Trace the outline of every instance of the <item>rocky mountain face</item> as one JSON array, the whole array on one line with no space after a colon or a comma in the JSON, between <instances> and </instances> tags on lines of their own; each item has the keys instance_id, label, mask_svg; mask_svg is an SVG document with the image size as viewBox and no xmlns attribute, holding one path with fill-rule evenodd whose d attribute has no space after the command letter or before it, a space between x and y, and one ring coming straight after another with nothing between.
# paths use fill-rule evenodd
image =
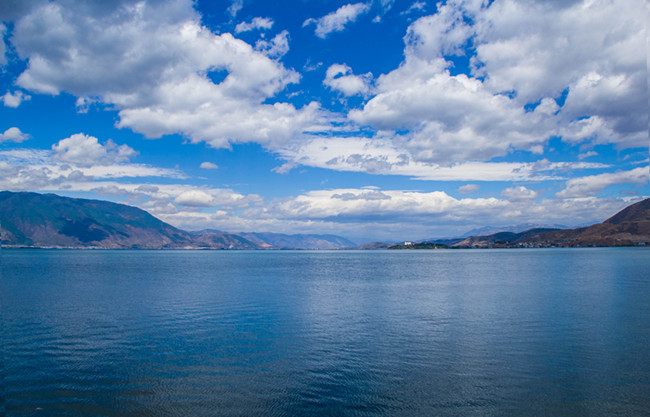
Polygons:
<instances>
[{"instance_id":1,"label":"rocky mountain face","mask_svg":"<svg viewBox=\"0 0 650 417\"><path fill-rule=\"evenodd\" d=\"M286 235L267 233L248 233L244 235L212 230L189 232L176 228L135 207L105 201L71 198L48 194L2 191L0 195L0 227L2 246L27 247L89 248L124 249L181 249L185 248L212 249L330 249L355 246L352 242L335 235Z\"/></svg>"}]
</instances>

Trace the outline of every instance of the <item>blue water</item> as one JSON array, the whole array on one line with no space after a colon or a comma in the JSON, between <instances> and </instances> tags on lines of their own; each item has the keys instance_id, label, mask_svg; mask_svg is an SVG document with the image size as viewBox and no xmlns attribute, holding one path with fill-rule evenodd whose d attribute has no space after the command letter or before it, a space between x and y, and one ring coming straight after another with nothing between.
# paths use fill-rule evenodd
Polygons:
<instances>
[{"instance_id":1,"label":"blue water","mask_svg":"<svg viewBox=\"0 0 650 417\"><path fill-rule=\"evenodd\" d=\"M212 415L235 416L614 416L647 415L650 405L650 249L584 249L321 252L153 251L58 251L1 250L2 354L3 399L6 416L205 416Z\"/></svg>"}]
</instances>

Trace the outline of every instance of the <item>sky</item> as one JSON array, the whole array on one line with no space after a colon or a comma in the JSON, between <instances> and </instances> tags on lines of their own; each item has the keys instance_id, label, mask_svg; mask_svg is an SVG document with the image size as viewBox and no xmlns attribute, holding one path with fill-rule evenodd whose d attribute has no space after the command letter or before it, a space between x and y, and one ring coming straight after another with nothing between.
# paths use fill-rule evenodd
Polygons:
<instances>
[{"instance_id":1,"label":"sky","mask_svg":"<svg viewBox=\"0 0 650 417\"><path fill-rule=\"evenodd\" d=\"M173 225L188 230L215 229L233 232L332 233L359 243L453 237L484 226L551 225L574 227L600 222L626 206L649 197L649 49L646 32L650 6L644 0L493 0L405 1L266 0L2 0L0 12L0 190L50 192L70 197L97 198L136 206Z\"/></svg>"}]
</instances>

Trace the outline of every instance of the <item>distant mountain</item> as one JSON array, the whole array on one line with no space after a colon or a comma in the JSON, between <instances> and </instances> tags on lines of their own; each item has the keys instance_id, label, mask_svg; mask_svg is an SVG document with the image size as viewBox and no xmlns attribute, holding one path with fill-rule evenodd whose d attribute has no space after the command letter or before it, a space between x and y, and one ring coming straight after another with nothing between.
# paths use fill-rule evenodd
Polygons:
<instances>
[{"instance_id":1,"label":"distant mountain","mask_svg":"<svg viewBox=\"0 0 650 417\"><path fill-rule=\"evenodd\" d=\"M650 246L650 198L629 206L602 223L583 228L553 231L540 233L521 239L521 243L530 244L565 246Z\"/></svg>"},{"instance_id":2,"label":"distant mountain","mask_svg":"<svg viewBox=\"0 0 650 417\"><path fill-rule=\"evenodd\" d=\"M131 248L154 249L177 249L186 248L209 249L332 249L355 248L356 244L340 236L308 234L291 235L275 233L230 233L217 230L207 230L188 232L174 227L135 207L104 201L62 197L57 195L22 192L17 193L5 191L0 193L0 229L2 245L18 247L100 248L119 249ZM535 228L520 232L504 231L484 236L424 241L430 246L443 245L456 248L507 247L528 247L623 246L650 245L650 198L630 206L600 224L574 229ZM375 242L358 247L362 249L386 249L390 244Z\"/></svg>"},{"instance_id":3,"label":"distant mountain","mask_svg":"<svg viewBox=\"0 0 650 417\"><path fill-rule=\"evenodd\" d=\"M650 199L646 199L628 207L601 223L586 227L574 229L557 230L551 229L532 229L519 233L505 232L484 236L472 236L452 245L458 248L466 247L470 248L493 247L552 247L609 246L650 246Z\"/></svg>"},{"instance_id":4,"label":"distant mountain","mask_svg":"<svg viewBox=\"0 0 650 417\"><path fill-rule=\"evenodd\" d=\"M349 240L339 236L333 235L301 234L290 235L275 233L238 233L244 238L256 243L263 248L292 249L333 249L352 248L358 246Z\"/></svg>"},{"instance_id":5,"label":"distant mountain","mask_svg":"<svg viewBox=\"0 0 650 417\"><path fill-rule=\"evenodd\" d=\"M546 232L557 231L558 229L535 228L520 233L506 232L501 232L485 236L471 236L463 240L458 239L449 246L457 248L482 248L508 246L512 245L521 241L522 240L540 233Z\"/></svg>"},{"instance_id":6,"label":"distant mountain","mask_svg":"<svg viewBox=\"0 0 650 417\"><path fill-rule=\"evenodd\" d=\"M365 244L364 244L358 247L358 249L365 250L374 250L387 249L392 245L388 243L382 242L373 242Z\"/></svg>"},{"instance_id":7,"label":"distant mountain","mask_svg":"<svg viewBox=\"0 0 650 417\"><path fill-rule=\"evenodd\" d=\"M235 249L246 250L261 249L259 245L246 239L241 236L236 234L212 230L204 230L197 232L186 232L191 236L192 246L201 249Z\"/></svg>"},{"instance_id":8,"label":"distant mountain","mask_svg":"<svg viewBox=\"0 0 650 417\"><path fill-rule=\"evenodd\" d=\"M206 230L191 232L178 229L135 207L105 201L62 197L57 195L26 192L5 192L0 192L0 233L3 246L26 247L89 248L123 249L130 248L155 249L177 249L186 248L209 249L334 249L357 246L347 239L333 235L288 235L269 233L249 233L245 236L216 230Z\"/></svg>"},{"instance_id":9,"label":"distant mountain","mask_svg":"<svg viewBox=\"0 0 650 417\"><path fill-rule=\"evenodd\" d=\"M463 238L481 236L487 236L503 232L520 233L532 229L542 228L547 229L567 229L567 226L555 224L541 224L525 223L527 224L522 224L511 226L494 227L490 226L483 227L471 230L461 236Z\"/></svg>"}]
</instances>

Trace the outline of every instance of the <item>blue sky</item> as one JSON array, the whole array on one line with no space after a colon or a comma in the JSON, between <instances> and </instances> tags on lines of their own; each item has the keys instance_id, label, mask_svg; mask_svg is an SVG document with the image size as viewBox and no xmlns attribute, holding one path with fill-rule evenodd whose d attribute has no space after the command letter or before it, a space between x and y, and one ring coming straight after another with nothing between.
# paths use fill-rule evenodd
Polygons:
<instances>
[{"instance_id":1,"label":"blue sky","mask_svg":"<svg viewBox=\"0 0 650 417\"><path fill-rule=\"evenodd\" d=\"M359 242L457 236L477 227L528 224L577 226L601 221L626 206L649 196L648 73L645 19L648 7L643 0L591 1L454 1L440 2L385 0L354 2L327 0L279 1L101 0L5 1L0 6L0 190L48 192L120 202L140 207L176 226L190 230L209 228L234 232L335 233Z\"/></svg>"}]
</instances>

